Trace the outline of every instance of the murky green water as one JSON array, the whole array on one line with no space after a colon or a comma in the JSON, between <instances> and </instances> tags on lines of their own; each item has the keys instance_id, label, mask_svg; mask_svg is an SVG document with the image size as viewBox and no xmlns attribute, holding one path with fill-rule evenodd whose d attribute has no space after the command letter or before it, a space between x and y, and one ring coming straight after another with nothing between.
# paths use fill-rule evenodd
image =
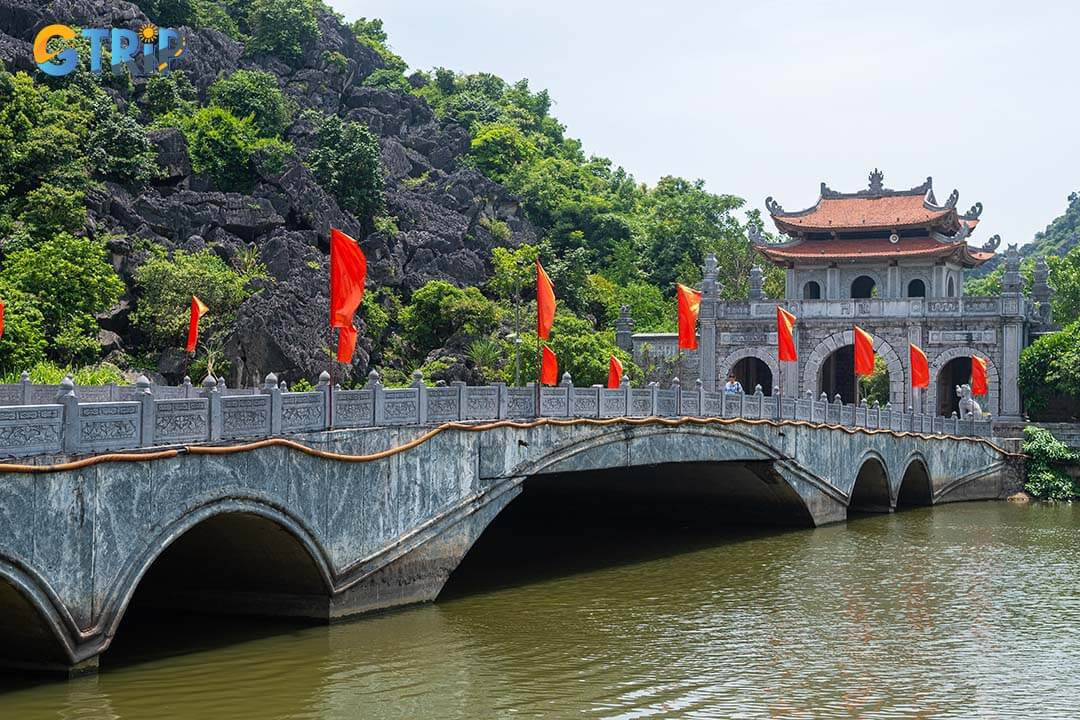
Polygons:
<instances>
[{"instance_id":1,"label":"murky green water","mask_svg":"<svg viewBox=\"0 0 1080 720\"><path fill-rule=\"evenodd\" d=\"M1080 709L1080 507L976 503L910 511L814 530L756 532L706 538L604 529L557 541L523 538L517 562L504 567L507 541L485 561L465 568L448 598L436 604L327 628L253 626L194 635L184 628L137 627L114 665L97 676L67 683L6 687L0 695L0 718L274 719L559 717L635 718L800 717L1078 717ZM170 655L161 658L142 640L154 630L169 640L150 643Z\"/></svg>"}]
</instances>

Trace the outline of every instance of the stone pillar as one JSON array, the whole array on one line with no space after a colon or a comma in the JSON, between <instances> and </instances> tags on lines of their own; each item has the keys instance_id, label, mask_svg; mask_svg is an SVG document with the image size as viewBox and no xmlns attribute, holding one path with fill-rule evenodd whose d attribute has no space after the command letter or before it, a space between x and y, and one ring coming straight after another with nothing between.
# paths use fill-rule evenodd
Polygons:
<instances>
[{"instance_id":1,"label":"stone pillar","mask_svg":"<svg viewBox=\"0 0 1080 720\"><path fill-rule=\"evenodd\" d=\"M1040 256L1036 260L1034 272L1032 291L1032 299L1038 304L1037 313L1040 322L1048 325L1052 323L1051 304L1051 298L1052 290L1048 283L1048 277L1049 269L1045 257Z\"/></svg>"},{"instance_id":2,"label":"stone pillar","mask_svg":"<svg viewBox=\"0 0 1080 720\"><path fill-rule=\"evenodd\" d=\"M1002 363L999 371L1000 387L999 391L1001 420L1019 420L1021 416L1021 408L1019 388L1019 357L1023 347L1023 329L1022 322L1017 318L1008 318L1003 326Z\"/></svg>"},{"instance_id":3,"label":"stone pillar","mask_svg":"<svg viewBox=\"0 0 1080 720\"><path fill-rule=\"evenodd\" d=\"M373 422L375 426L382 426L386 424L385 413L385 396L379 373L374 369L369 372L367 382L365 388L371 390L373 395L373 413L374 417Z\"/></svg>"},{"instance_id":4,"label":"stone pillar","mask_svg":"<svg viewBox=\"0 0 1080 720\"><path fill-rule=\"evenodd\" d=\"M332 387L330 383L331 378L329 372L324 370L320 375L318 381L317 390L323 393L323 409L324 429L330 429L332 426L332 413L333 409L332 402Z\"/></svg>"},{"instance_id":5,"label":"stone pillar","mask_svg":"<svg viewBox=\"0 0 1080 720\"><path fill-rule=\"evenodd\" d=\"M417 423L422 425L427 423L428 410L427 405L428 401L427 396L427 388L425 384L421 370L417 369L412 374L412 379L411 386L417 390L418 401L417 405L418 411Z\"/></svg>"},{"instance_id":6,"label":"stone pillar","mask_svg":"<svg viewBox=\"0 0 1080 720\"><path fill-rule=\"evenodd\" d=\"M156 419L156 405L152 392L151 381L144 375L140 375L136 381L135 399L140 402L141 427L140 432L140 446L148 446L154 444Z\"/></svg>"},{"instance_id":7,"label":"stone pillar","mask_svg":"<svg viewBox=\"0 0 1080 720\"><path fill-rule=\"evenodd\" d=\"M748 297L751 302L764 300L763 281L763 271L760 266L755 265L750 269L749 280L749 292Z\"/></svg>"},{"instance_id":8,"label":"stone pillar","mask_svg":"<svg viewBox=\"0 0 1080 720\"><path fill-rule=\"evenodd\" d=\"M264 380L264 385L261 392L270 396L271 402L270 416L271 422L271 435L280 435L282 431L282 391L279 385L277 376L273 373L268 373Z\"/></svg>"},{"instance_id":9,"label":"stone pillar","mask_svg":"<svg viewBox=\"0 0 1080 720\"><path fill-rule=\"evenodd\" d=\"M901 298L904 294L904 290L901 285L900 270L896 261L889 262L887 270L887 286L885 294L885 298Z\"/></svg>"},{"instance_id":10,"label":"stone pillar","mask_svg":"<svg viewBox=\"0 0 1080 720\"><path fill-rule=\"evenodd\" d=\"M69 373L61 382L56 399L57 403L63 405L63 439L62 446L65 453L74 454L77 450L79 439L79 429L78 402L72 377Z\"/></svg>"},{"instance_id":11,"label":"stone pillar","mask_svg":"<svg viewBox=\"0 0 1080 720\"><path fill-rule=\"evenodd\" d=\"M223 419L221 403L222 394L218 383L212 375L208 375L202 383L203 389L202 393L208 400L209 441L216 441L221 439L223 432Z\"/></svg>"},{"instance_id":12,"label":"stone pillar","mask_svg":"<svg viewBox=\"0 0 1080 720\"><path fill-rule=\"evenodd\" d=\"M182 382L183 392L183 396L186 400L197 396L194 388L193 388L191 380L189 376L185 375Z\"/></svg>"},{"instance_id":13,"label":"stone pillar","mask_svg":"<svg viewBox=\"0 0 1080 720\"><path fill-rule=\"evenodd\" d=\"M828 267L826 271L826 286L824 289L823 297L832 300L841 299L843 295L841 292L839 276L840 276L838 267L834 264Z\"/></svg>"},{"instance_id":14,"label":"stone pillar","mask_svg":"<svg viewBox=\"0 0 1080 720\"><path fill-rule=\"evenodd\" d=\"M706 258L703 270L702 298L699 316L700 338L698 351L700 360L699 364L700 374L708 391L715 391L716 383L717 342L716 329L717 307L720 301L719 296L721 286L717 279L717 260L715 254L710 253Z\"/></svg>"},{"instance_id":15,"label":"stone pillar","mask_svg":"<svg viewBox=\"0 0 1080 720\"><path fill-rule=\"evenodd\" d=\"M620 313L615 325L615 338L616 346L625 351L633 357L633 340L632 338L634 325L629 306L623 304L620 309Z\"/></svg>"},{"instance_id":16,"label":"stone pillar","mask_svg":"<svg viewBox=\"0 0 1080 720\"><path fill-rule=\"evenodd\" d=\"M916 390L911 387L911 379L910 352L901 353L901 360L904 365L906 374L905 389L906 397L900 407L911 407L916 412L922 412L926 404L929 388L920 388ZM916 345L925 350L926 346L923 336L921 325L910 321L907 325L907 336L908 342ZM936 379L931 377L930 382L931 387L936 386Z\"/></svg>"},{"instance_id":17,"label":"stone pillar","mask_svg":"<svg viewBox=\"0 0 1080 720\"><path fill-rule=\"evenodd\" d=\"M30 379L28 371L22 371L20 376L21 398L21 403L24 405L28 405L32 403L32 389L33 385Z\"/></svg>"}]
</instances>

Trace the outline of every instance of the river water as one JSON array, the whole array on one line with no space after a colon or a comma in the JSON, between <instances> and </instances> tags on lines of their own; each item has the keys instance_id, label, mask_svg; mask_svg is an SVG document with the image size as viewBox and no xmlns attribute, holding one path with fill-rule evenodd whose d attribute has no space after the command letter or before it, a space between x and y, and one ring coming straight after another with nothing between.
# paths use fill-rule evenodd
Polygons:
<instances>
[{"instance_id":1,"label":"river water","mask_svg":"<svg viewBox=\"0 0 1080 720\"><path fill-rule=\"evenodd\" d=\"M672 528L593 527L552 538L530 526L510 542L507 533L477 547L438 603L327 627L233 623L206 626L205 620L169 618L170 625L122 625L112 658L96 677L38 685L10 679L0 686L0 718L258 719L573 717L577 718L966 717L1032 718L1080 717L1080 506L985 502L923 508L811 530L751 530L681 533Z\"/></svg>"}]
</instances>

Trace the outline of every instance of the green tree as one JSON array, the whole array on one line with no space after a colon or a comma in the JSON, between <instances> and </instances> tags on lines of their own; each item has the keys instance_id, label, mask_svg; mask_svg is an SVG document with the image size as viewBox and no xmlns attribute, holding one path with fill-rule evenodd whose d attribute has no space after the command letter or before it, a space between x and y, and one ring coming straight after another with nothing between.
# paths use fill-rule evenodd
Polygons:
<instances>
[{"instance_id":1,"label":"green tree","mask_svg":"<svg viewBox=\"0 0 1080 720\"><path fill-rule=\"evenodd\" d=\"M46 336L51 339L50 350L54 357L67 362L82 361L95 350L97 326L93 316L110 308L116 303L125 288L109 261L102 241L61 233L42 242L35 248L22 249L8 256L0 273L0 286L8 287L35 298Z\"/></svg>"},{"instance_id":2,"label":"green tree","mask_svg":"<svg viewBox=\"0 0 1080 720\"><path fill-rule=\"evenodd\" d=\"M82 230L86 221L86 211L83 192L67 190L48 183L44 183L26 194L22 210L19 217L31 239L36 242L40 242L62 232L74 233ZM9 252L15 248L5 246Z\"/></svg>"},{"instance_id":3,"label":"green tree","mask_svg":"<svg viewBox=\"0 0 1080 720\"><path fill-rule=\"evenodd\" d=\"M523 330L523 317L525 305L523 294L530 283L535 283L536 272L535 263L539 256L538 248L525 244L516 249L497 247L492 249L492 259L493 273L488 287L501 299L508 303L513 309L514 355L514 365L515 383L520 383L521 355L521 341Z\"/></svg>"},{"instance_id":4,"label":"green tree","mask_svg":"<svg viewBox=\"0 0 1080 720\"><path fill-rule=\"evenodd\" d=\"M238 70L226 77L221 77L211 85L209 92L212 104L230 111L237 118L250 118L258 133L264 137L279 137L291 120L291 105L279 87L276 76L268 72L256 70Z\"/></svg>"},{"instance_id":5,"label":"green tree","mask_svg":"<svg viewBox=\"0 0 1080 720\"><path fill-rule=\"evenodd\" d=\"M409 305L401 313L401 323L405 339L414 349L417 356L424 357L432 350L445 346L451 338L473 339L488 335L495 329L498 319L497 305L489 300L475 287L459 288L445 281L433 279L414 292Z\"/></svg>"},{"instance_id":6,"label":"green tree","mask_svg":"<svg viewBox=\"0 0 1080 720\"><path fill-rule=\"evenodd\" d=\"M1080 459L1079 455L1059 441L1047 430L1034 426L1029 426L1024 429L1023 453L1027 456L1027 480L1025 484L1025 490L1034 497L1051 500L1071 500L1079 494L1077 486L1066 468Z\"/></svg>"},{"instance_id":7,"label":"green tree","mask_svg":"<svg viewBox=\"0 0 1080 720\"><path fill-rule=\"evenodd\" d=\"M323 115L316 124L316 146L307 159L308 164L321 186L333 195L342 207L363 218L371 215L383 207L383 192L384 182L380 167L379 145L376 139L365 125L355 122L345 122L335 115Z\"/></svg>"},{"instance_id":8,"label":"green tree","mask_svg":"<svg viewBox=\"0 0 1080 720\"><path fill-rule=\"evenodd\" d=\"M1061 419L1062 413L1067 417L1075 414L1080 406L1080 321L1075 321L1059 332L1042 336L1021 352L1019 370L1019 383L1026 410L1031 417L1037 419Z\"/></svg>"},{"instance_id":9,"label":"green tree","mask_svg":"<svg viewBox=\"0 0 1080 720\"><path fill-rule=\"evenodd\" d=\"M255 292L251 283L253 279L266 277L265 267L256 261L247 263L237 269L232 268L210 250L202 250L192 253L177 249L170 258L162 249L155 247L150 256L136 271L135 280L139 293L138 304L131 318L133 325L143 333L153 347L160 348L179 346L185 338L192 295L197 295L210 308L200 324L202 337L208 340L231 327L238 307Z\"/></svg>"},{"instance_id":10,"label":"green tree","mask_svg":"<svg viewBox=\"0 0 1080 720\"><path fill-rule=\"evenodd\" d=\"M536 153L536 148L517 127L506 123L493 123L479 125L471 144L469 156L474 166L494 179L502 180L517 166L532 159Z\"/></svg>"},{"instance_id":11,"label":"green tree","mask_svg":"<svg viewBox=\"0 0 1080 720\"><path fill-rule=\"evenodd\" d=\"M287 64L296 65L302 58L305 48L317 39L319 31L314 0L253 0L247 15L247 22L251 32L251 40L249 47L252 51L274 54Z\"/></svg>"},{"instance_id":12,"label":"green tree","mask_svg":"<svg viewBox=\"0 0 1080 720\"><path fill-rule=\"evenodd\" d=\"M157 171L156 154L147 137L144 129L131 114L120 111L110 96L103 92L97 92L92 100L92 122L88 142L88 158L91 166L96 173L104 177L126 182L140 183L154 177Z\"/></svg>"},{"instance_id":13,"label":"green tree","mask_svg":"<svg viewBox=\"0 0 1080 720\"><path fill-rule=\"evenodd\" d=\"M559 366L558 371L560 380L564 372L569 372L575 385L582 386L606 383L610 356L615 355L623 365L625 373L636 383L644 376L627 353L615 346L613 332L596 332L588 321L580 319L565 311L560 311L556 315L548 345L557 356ZM534 382L538 376L537 337L535 331L525 335L525 346L524 378Z\"/></svg>"},{"instance_id":14,"label":"green tree","mask_svg":"<svg viewBox=\"0 0 1080 720\"><path fill-rule=\"evenodd\" d=\"M171 113L186 114L193 112L198 100L197 92L184 71L180 70L174 70L166 74L152 76L146 83L143 100L147 112L151 118L157 118Z\"/></svg>"},{"instance_id":15,"label":"green tree","mask_svg":"<svg viewBox=\"0 0 1080 720\"><path fill-rule=\"evenodd\" d=\"M44 330L44 321L35 296L7 286L0 286L0 298L4 303L4 331L0 341L0 375L17 374L43 361L47 345Z\"/></svg>"},{"instance_id":16,"label":"green tree","mask_svg":"<svg viewBox=\"0 0 1080 720\"><path fill-rule=\"evenodd\" d=\"M261 147L252 121L248 118L238 118L226 109L218 107L203 108L188 116L182 116L174 113L162 118L158 123L178 127L184 135L187 142L193 170L211 179L218 188L227 191L243 191L249 188L252 182L251 163L254 153Z\"/></svg>"}]
</instances>

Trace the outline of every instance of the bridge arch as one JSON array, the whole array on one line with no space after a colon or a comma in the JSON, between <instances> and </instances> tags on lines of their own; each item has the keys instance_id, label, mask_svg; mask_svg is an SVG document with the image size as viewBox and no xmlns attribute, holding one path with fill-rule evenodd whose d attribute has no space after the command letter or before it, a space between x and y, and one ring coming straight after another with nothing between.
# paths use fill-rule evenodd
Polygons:
<instances>
[{"instance_id":1,"label":"bridge arch","mask_svg":"<svg viewBox=\"0 0 1080 720\"><path fill-rule=\"evenodd\" d=\"M738 364L742 361L748 359L754 359L763 363L768 370L772 381L766 386L762 383L764 395L771 395L773 386L779 384L779 368L775 352L756 347L743 347L735 350L726 355L717 365L719 385L723 385L730 373L735 372ZM749 394L754 392L754 386L748 385L740 376L739 381L743 384L744 391Z\"/></svg>"},{"instance_id":2,"label":"bridge arch","mask_svg":"<svg viewBox=\"0 0 1080 720\"><path fill-rule=\"evenodd\" d=\"M806 389L812 389L816 398L822 391L820 380L822 367L826 360L837 351L845 347L854 345L854 331L849 329L828 336L813 348L803 369L802 388L804 393ZM888 370L889 382L889 401L895 409L906 409L907 370L897 351L882 336L874 335L876 354L882 357Z\"/></svg>"},{"instance_id":3,"label":"bridge arch","mask_svg":"<svg viewBox=\"0 0 1080 720\"><path fill-rule=\"evenodd\" d=\"M45 670L65 670L80 661L71 643L72 634L77 631L74 621L63 609L63 605L45 581L22 568L20 563L0 558L0 639L0 666Z\"/></svg>"},{"instance_id":4,"label":"bridge arch","mask_svg":"<svg viewBox=\"0 0 1080 720\"><path fill-rule=\"evenodd\" d=\"M892 495L887 463L881 455L874 451L867 451L860 459L850 495L848 507L849 512L867 512L876 513L889 512L892 505Z\"/></svg>"},{"instance_id":5,"label":"bridge arch","mask_svg":"<svg viewBox=\"0 0 1080 720\"><path fill-rule=\"evenodd\" d=\"M147 596L156 605L190 609L192 603L212 598L214 613L293 615L307 617L303 601L329 597L334 588L332 564L314 532L292 513L258 496L213 499L180 517L161 530L143 552L129 562L123 577L101 616L102 650L106 650L136 595ZM256 607L246 595L268 595L287 599L285 608ZM212 564L205 563L207 556L215 558Z\"/></svg>"},{"instance_id":6,"label":"bridge arch","mask_svg":"<svg viewBox=\"0 0 1080 720\"><path fill-rule=\"evenodd\" d=\"M916 452L909 457L900 480L896 493L895 504L898 509L916 506L925 506L933 504L933 487L928 464L922 454Z\"/></svg>"},{"instance_id":7,"label":"bridge arch","mask_svg":"<svg viewBox=\"0 0 1080 720\"><path fill-rule=\"evenodd\" d=\"M1000 415L1000 375L993 358L990 354L968 346L962 346L947 349L935 356L930 363L930 382L925 394L924 406L923 411L936 414L939 395L942 389L953 392L955 388L942 388L943 372L951 361L976 355L987 359L987 387L988 393L985 399L976 398L982 404L985 400L984 411L989 412L994 416Z\"/></svg>"}]
</instances>

